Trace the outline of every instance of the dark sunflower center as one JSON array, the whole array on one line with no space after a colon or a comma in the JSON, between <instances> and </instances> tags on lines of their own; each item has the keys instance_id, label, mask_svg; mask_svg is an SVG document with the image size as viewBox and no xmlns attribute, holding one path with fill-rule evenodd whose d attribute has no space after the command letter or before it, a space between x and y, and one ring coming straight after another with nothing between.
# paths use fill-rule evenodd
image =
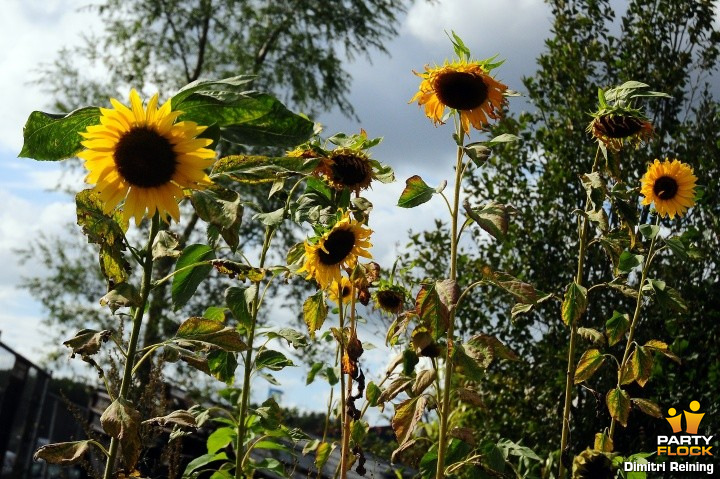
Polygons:
<instances>
[{"instance_id":1,"label":"dark sunflower center","mask_svg":"<svg viewBox=\"0 0 720 479\"><path fill-rule=\"evenodd\" d=\"M351 187L357 185L362 184L368 181L370 174L370 164L363 158L347 154L340 154L333 157L333 163L331 167L333 175L333 181L347 187Z\"/></svg>"},{"instance_id":2,"label":"dark sunflower center","mask_svg":"<svg viewBox=\"0 0 720 479\"><path fill-rule=\"evenodd\" d=\"M342 262L350 253L355 245L355 236L352 231L344 229L339 229L330 233L324 244L327 253L321 249L317 250L320 262L326 265L336 265Z\"/></svg>"},{"instance_id":3,"label":"dark sunflower center","mask_svg":"<svg viewBox=\"0 0 720 479\"><path fill-rule=\"evenodd\" d=\"M674 178L666 176L662 176L656 180L653 186L653 191L657 197L663 200L669 200L675 197L679 187L677 182Z\"/></svg>"},{"instance_id":4,"label":"dark sunflower center","mask_svg":"<svg viewBox=\"0 0 720 479\"><path fill-rule=\"evenodd\" d=\"M620 139L629 137L635 134L641 130L644 122L637 118L631 116L615 115L606 115L599 118L598 121L602 131L607 137Z\"/></svg>"},{"instance_id":5,"label":"dark sunflower center","mask_svg":"<svg viewBox=\"0 0 720 479\"><path fill-rule=\"evenodd\" d=\"M343 286L341 293L342 297L344 298L350 295L351 291L351 288L348 286Z\"/></svg>"},{"instance_id":6,"label":"dark sunflower center","mask_svg":"<svg viewBox=\"0 0 720 479\"><path fill-rule=\"evenodd\" d=\"M144 126L133 128L122 136L115 149L113 157L118 170L124 179L133 185L146 188L159 186L168 183L175 172L177 163L176 156L173 146L168 140L153 129Z\"/></svg>"},{"instance_id":7,"label":"dark sunflower center","mask_svg":"<svg viewBox=\"0 0 720 479\"><path fill-rule=\"evenodd\" d=\"M457 110L471 110L481 105L487 98L488 94L488 90L487 86L481 77L473 74L462 72L448 72L439 75L435 82L435 90L439 99L444 105Z\"/></svg>"},{"instance_id":8,"label":"dark sunflower center","mask_svg":"<svg viewBox=\"0 0 720 479\"><path fill-rule=\"evenodd\" d=\"M384 308L388 310L395 311L401 307L402 303L402 299L398 293L388 290L383 291L378 291L377 296L379 304Z\"/></svg>"}]
</instances>

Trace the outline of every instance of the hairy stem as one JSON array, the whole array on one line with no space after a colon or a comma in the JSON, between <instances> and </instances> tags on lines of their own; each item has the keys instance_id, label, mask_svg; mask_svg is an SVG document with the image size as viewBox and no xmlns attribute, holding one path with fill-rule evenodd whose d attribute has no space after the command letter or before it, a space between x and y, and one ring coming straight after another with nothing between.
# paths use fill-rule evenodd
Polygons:
<instances>
[{"instance_id":1,"label":"hairy stem","mask_svg":"<svg viewBox=\"0 0 720 479\"><path fill-rule=\"evenodd\" d=\"M133 324L124 369L120 390L118 395L118 399L126 400L129 393L132 381L134 366L134 357L136 353L144 313L151 287L151 281L153 266L152 246L155 238L158 232L160 223L159 214L156 213L152 220L151 226L142 264L143 270L140 293L141 303L135 310L133 316ZM104 474L104 479L109 479L113 477L114 468L118 452L119 442L114 436L111 440Z\"/></svg>"},{"instance_id":2,"label":"hairy stem","mask_svg":"<svg viewBox=\"0 0 720 479\"><path fill-rule=\"evenodd\" d=\"M575 371L576 366L575 361L575 352L578 334L579 319L571 324L571 329L569 341L564 403L562 424L561 445L560 449L561 457L559 463L559 470L558 479L564 479L565 475L565 467L563 459L564 451L568 446L570 430L570 412L573 394L573 390ZM584 269L587 245L587 238L589 227L589 221L587 217L583 215L580 219L581 224L579 230L579 247L577 269L575 281L581 287L584 279ZM598 170L600 154L600 147L597 148L591 172L594 173ZM586 199L584 211L586 212L590 206L590 197Z\"/></svg>"},{"instance_id":3,"label":"hairy stem","mask_svg":"<svg viewBox=\"0 0 720 479\"><path fill-rule=\"evenodd\" d=\"M438 409L440 423L439 427L438 452L436 478L441 479L445 477L445 464L448 439L448 421L450 409L451 382L453 369L452 360L455 310L454 306L450 311L448 323L444 378L444 384L442 394L442 405ZM463 164L464 149L461 143L457 149L457 157L455 171L455 178L453 202L451 210L451 230L450 279L455 282L457 278L457 256L459 239L458 234L458 223L460 200L460 194L464 169ZM462 128L462 123L458 118L457 127L457 136L460 143L464 142L464 132Z\"/></svg>"},{"instance_id":4,"label":"hairy stem","mask_svg":"<svg viewBox=\"0 0 720 479\"><path fill-rule=\"evenodd\" d=\"M627 341L623 357L618 367L618 375L617 388L621 388L621 383L622 373L627 364L634 341L635 332L642 308L643 288L654 254L657 235L652 238L643 267L636 297L636 304L628 335ZM609 432L610 441L613 439L617 421L612 417ZM660 215L658 215L656 219L655 225L659 225Z\"/></svg>"},{"instance_id":5,"label":"hairy stem","mask_svg":"<svg viewBox=\"0 0 720 479\"><path fill-rule=\"evenodd\" d=\"M260 288L259 282L256 287L251 309L251 319L250 330L248 334L248 348L245 355L243 382L240 405L240 414L237 429L235 476L238 479L245 477L242 468L242 463L244 455L244 439L247 432L246 427L246 420L249 404L250 380L253 363L253 343L256 330L257 320L260 303ZM266 258L270 243L275 231L274 227L267 227L261 252L259 264L259 269L264 267Z\"/></svg>"}]
</instances>

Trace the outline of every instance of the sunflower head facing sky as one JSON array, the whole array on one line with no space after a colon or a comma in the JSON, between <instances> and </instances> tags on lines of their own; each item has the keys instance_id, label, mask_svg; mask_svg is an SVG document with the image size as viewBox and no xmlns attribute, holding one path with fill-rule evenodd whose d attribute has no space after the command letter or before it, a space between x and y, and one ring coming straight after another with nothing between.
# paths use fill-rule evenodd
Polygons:
<instances>
[{"instance_id":1,"label":"sunflower head facing sky","mask_svg":"<svg viewBox=\"0 0 720 479\"><path fill-rule=\"evenodd\" d=\"M641 193L644 197L642 204L647 205L653 203L657 212L661 216L668 216L673 219L675 215L683 216L689 208L695 204L695 188L697 179L690 166L675 159L667 159L661 162L657 158L649 167L642 179Z\"/></svg>"},{"instance_id":2,"label":"sunflower head facing sky","mask_svg":"<svg viewBox=\"0 0 720 479\"><path fill-rule=\"evenodd\" d=\"M305 251L305 260L303 266L297 271L307 273L306 279L314 279L324 290L334 282L341 284L342 280L341 269L353 269L357 263L358 257L371 258L369 237L372 231L358 221L351 219L347 211L338 222L328 231L323 234L314 242L306 241L304 245Z\"/></svg>"},{"instance_id":3,"label":"sunflower head facing sky","mask_svg":"<svg viewBox=\"0 0 720 479\"><path fill-rule=\"evenodd\" d=\"M133 89L130 94L130 108L115 99L111 99L112 109L101 108L100 124L90 126L81 134L85 140L81 143L86 149L78 154L89 172L85 181L94 185L107 212L113 211L124 199L123 214L126 220L133 217L138 225L146 215L150 218L157 212L161 218L167 220L168 215L179 222L180 214L178 202L184 195L183 189L200 189L212 183L204 170L212 164L216 152L207 148L213 140L197 137L207 128L190 121L175 122L181 112L171 110L170 99L158 108L158 95L153 95L145 108L138 93Z\"/></svg>"},{"instance_id":4,"label":"sunflower head facing sky","mask_svg":"<svg viewBox=\"0 0 720 479\"><path fill-rule=\"evenodd\" d=\"M608 109L602 109L593 114L593 119L586 130L611 151L620 151L626 143L637 148L642 144L650 140L654 133L653 125L644 115L641 111L629 108L612 108Z\"/></svg>"},{"instance_id":5,"label":"sunflower head facing sky","mask_svg":"<svg viewBox=\"0 0 720 479\"><path fill-rule=\"evenodd\" d=\"M436 125L444 123L445 107L458 111L463 131L469 135L470 124L477 130L483 129L491 120L500 118L502 108L506 101L504 94L508 87L494 79L490 74L491 69L498 64L492 64L490 60L474 61L464 58L461 60L434 67L425 66L425 73L413 72L422 79L419 89L410 102L417 101L419 106L424 106L426 116L432 120Z\"/></svg>"}]
</instances>

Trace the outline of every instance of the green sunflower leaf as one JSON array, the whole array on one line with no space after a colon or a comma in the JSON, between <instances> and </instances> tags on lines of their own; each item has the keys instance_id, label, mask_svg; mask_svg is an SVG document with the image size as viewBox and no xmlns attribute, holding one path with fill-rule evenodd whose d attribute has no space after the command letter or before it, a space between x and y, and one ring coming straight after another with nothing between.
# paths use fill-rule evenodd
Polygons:
<instances>
[{"instance_id":1,"label":"green sunflower leaf","mask_svg":"<svg viewBox=\"0 0 720 479\"><path fill-rule=\"evenodd\" d=\"M183 112L179 120L189 120L205 126L218 126L222 137L231 142L253 146L266 146L289 147L302 143L312 136L314 128L313 122L288 110L280 101L268 94L248 90L249 77L241 76L221 80L199 81L187 86L171 99L172 108Z\"/></svg>"},{"instance_id":2,"label":"green sunflower leaf","mask_svg":"<svg viewBox=\"0 0 720 479\"><path fill-rule=\"evenodd\" d=\"M630 324L629 315L621 313L617 311L613 311L613 316L607 320L605 325L607 338L608 338L608 345L613 346L619 342L625 334Z\"/></svg>"},{"instance_id":3,"label":"green sunflower leaf","mask_svg":"<svg viewBox=\"0 0 720 479\"><path fill-rule=\"evenodd\" d=\"M604 362L605 356L597 349L589 349L584 353L580 359L575 372L574 383L577 384L591 378L597 370L601 367Z\"/></svg>"},{"instance_id":4,"label":"green sunflower leaf","mask_svg":"<svg viewBox=\"0 0 720 479\"><path fill-rule=\"evenodd\" d=\"M639 255L633 254L628 251L623 251L619 258L618 265L616 269L616 273L620 274L621 273L627 274L637 267L643 263L644 259L643 255Z\"/></svg>"},{"instance_id":5,"label":"green sunflower leaf","mask_svg":"<svg viewBox=\"0 0 720 479\"><path fill-rule=\"evenodd\" d=\"M569 284L562 304L562 308L561 312L564 323L569 326L577 321L583 314L587 307L587 290L582 286L574 282Z\"/></svg>"},{"instance_id":6,"label":"green sunflower leaf","mask_svg":"<svg viewBox=\"0 0 720 479\"><path fill-rule=\"evenodd\" d=\"M24 143L21 151L18 156L43 161L56 161L72 157L83 148L81 144L83 140L79 133L85 131L89 125L99 124L100 110L96 107L85 107L66 114L53 114L37 111L33 111L28 118L23 130Z\"/></svg>"},{"instance_id":7,"label":"green sunflower leaf","mask_svg":"<svg viewBox=\"0 0 720 479\"><path fill-rule=\"evenodd\" d=\"M184 341L204 343L215 346L227 351L241 352L247 349L247 345L242 341L238 332L233 327L227 327L221 322L210 319L195 317L191 317L182 323L178 329L175 338Z\"/></svg>"},{"instance_id":8,"label":"green sunflower leaf","mask_svg":"<svg viewBox=\"0 0 720 479\"><path fill-rule=\"evenodd\" d=\"M219 159L213 167L211 177L225 176L235 181L244 183L275 182L276 180L296 174L309 174L313 172L319 163L319 158L283 157L271 157L256 155L231 155Z\"/></svg>"},{"instance_id":9,"label":"green sunflower leaf","mask_svg":"<svg viewBox=\"0 0 720 479\"><path fill-rule=\"evenodd\" d=\"M172 298L175 310L178 310L186 304L195 292L200 283L207 277L213 265L208 264L195 265L198 263L216 258L212 248L206 245L200 244L193 244L186 247L183 251L177 262L175 271L178 272L173 276L172 287Z\"/></svg>"},{"instance_id":10,"label":"green sunflower leaf","mask_svg":"<svg viewBox=\"0 0 720 479\"><path fill-rule=\"evenodd\" d=\"M424 182L420 176L414 175L406 180L406 186L399 199L397 206L405 208L412 208L420 205L430 200L435 192L435 188L430 187Z\"/></svg>"},{"instance_id":11,"label":"green sunflower leaf","mask_svg":"<svg viewBox=\"0 0 720 479\"><path fill-rule=\"evenodd\" d=\"M230 386L234 383L234 374L238 365L235 353L222 350L214 350L207 354L207 366L211 375L217 379L225 383Z\"/></svg>"},{"instance_id":12,"label":"green sunflower leaf","mask_svg":"<svg viewBox=\"0 0 720 479\"><path fill-rule=\"evenodd\" d=\"M508 230L509 218L512 208L492 200L486 204L482 208L472 209L469 203L466 199L463 205L465 209L467 216L473 220L484 230L496 239L502 241L504 240Z\"/></svg>"},{"instance_id":13,"label":"green sunflower leaf","mask_svg":"<svg viewBox=\"0 0 720 479\"><path fill-rule=\"evenodd\" d=\"M317 293L307 298L303 305L303 316L311 339L315 340L315 332L322 327L328 313L328 309L322 291L318 291Z\"/></svg>"},{"instance_id":14,"label":"green sunflower leaf","mask_svg":"<svg viewBox=\"0 0 720 479\"><path fill-rule=\"evenodd\" d=\"M265 349L256 356L255 363L255 367L258 371L265 368L275 371L279 371L286 367L296 366L295 365L292 360L288 359L283 353L273 350Z\"/></svg>"},{"instance_id":15,"label":"green sunflower leaf","mask_svg":"<svg viewBox=\"0 0 720 479\"><path fill-rule=\"evenodd\" d=\"M627 421L630 410L630 399L627 393L619 387L608 392L606 399L608 409L612 418L619 422L622 426L627 427Z\"/></svg>"}]
</instances>

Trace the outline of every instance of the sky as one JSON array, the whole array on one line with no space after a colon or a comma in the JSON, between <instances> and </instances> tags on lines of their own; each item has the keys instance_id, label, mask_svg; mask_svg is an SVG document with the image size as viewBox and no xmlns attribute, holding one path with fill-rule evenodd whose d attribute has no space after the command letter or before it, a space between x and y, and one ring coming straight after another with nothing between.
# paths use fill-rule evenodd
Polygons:
<instances>
[{"instance_id":1,"label":"sky","mask_svg":"<svg viewBox=\"0 0 720 479\"><path fill-rule=\"evenodd\" d=\"M411 71L422 71L424 65L440 64L452 54L452 47L444 31L456 30L477 58L485 58L498 54L507 61L496 72L496 78L522 93L521 77L535 73L535 58L541 53L551 25L550 8L541 0L507 0L502 2L487 0L440 0L432 2L414 1L400 25L398 37L387 44L388 55L374 54L371 62L361 57L346 65L353 79L350 98L361 121L352 120L335 111L320 115L316 120L324 124L326 133L367 131L370 137L383 136L385 141L371 151L372 157L395 168L397 181L393 184L375 186L366 196L374 205L370 226L374 230L372 255L380 264L391 265L408 236L408 230L420 231L430 227L436 218L443 218L446 211L439 199L409 211L395 207L406 178L417 174L433 186L450 179L456 151L451 136L452 125L435 128L417 105L408 104L420 81ZM5 47L0 52L0 92L3 108L0 120L0 227L0 340L33 361L40 362L44 356L48 334L39 323L44 313L39 304L18 286L23 275L40 266L32 261L22 265L18 263L16 250L41 232L48 235L67 234L66 224L75 222L74 201L68 196L51 190L58 181L60 169L57 164L16 157L22 146L22 127L30 111L47 109L51 100L34 81L38 67L55 59L60 48L80 44L80 34L99 27L92 13L80 9L87 1L65 0L5 0L0 21L0 30ZM309 389L304 388L304 375L294 370L281 375L284 405L316 410L324 408L327 387L318 382ZM387 350L379 348L367 353L363 360L381 368L388 358ZM523 99L511 99L511 109L517 112L529 106ZM261 385L258 394L264 395L267 389ZM81 235L78 227L73 234Z\"/></svg>"}]
</instances>

